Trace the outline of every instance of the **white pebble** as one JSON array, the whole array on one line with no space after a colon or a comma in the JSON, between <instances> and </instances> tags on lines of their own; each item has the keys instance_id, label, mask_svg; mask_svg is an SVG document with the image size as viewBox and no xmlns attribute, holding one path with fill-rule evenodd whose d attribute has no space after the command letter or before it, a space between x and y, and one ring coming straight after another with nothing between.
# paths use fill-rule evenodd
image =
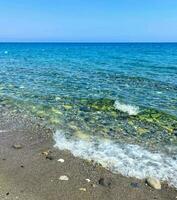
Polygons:
<instances>
[{"instance_id":1,"label":"white pebble","mask_svg":"<svg viewBox=\"0 0 177 200\"><path fill-rule=\"evenodd\" d=\"M66 181L70 180L69 179L66 175L61 175L63 176L60 176L59 180Z\"/></svg>"},{"instance_id":2,"label":"white pebble","mask_svg":"<svg viewBox=\"0 0 177 200\"><path fill-rule=\"evenodd\" d=\"M84 179L88 182L90 182L90 179Z\"/></svg>"},{"instance_id":3,"label":"white pebble","mask_svg":"<svg viewBox=\"0 0 177 200\"><path fill-rule=\"evenodd\" d=\"M161 188L161 184L159 180L153 177L148 177L146 180L146 181L148 184L150 186L155 189L160 190Z\"/></svg>"},{"instance_id":4,"label":"white pebble","mask_svg":"<svg viewBox=\"0 0 177 200\"><path fill-rule=\"evenodd\" d=\"M80 191L82 191L86 192L86 188L79 188Z\"/></svg>"},{"instance_id":5,"label":"white pebble","mask_svg":"<svg viewBox=\"0 0 177 200\"><path fill-rule=\"evenodd\" d=\"M64 159L58 159L58 162L64 163Z\"/></svg>"}]
</instances>

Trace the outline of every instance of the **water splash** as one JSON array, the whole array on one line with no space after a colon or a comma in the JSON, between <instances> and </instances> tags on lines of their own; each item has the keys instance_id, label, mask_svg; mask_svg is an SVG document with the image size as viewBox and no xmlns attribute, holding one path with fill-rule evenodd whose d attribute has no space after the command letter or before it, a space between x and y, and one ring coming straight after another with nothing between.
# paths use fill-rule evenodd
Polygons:
<instances>
[{"instance_id":1,"label":"water splash","mask_svg":"<svg viewBox=\"0 0 177 200\"><path fill-rule=\"evenodd\" d=\"M117 110L128 113L130 115L137 115L139 112L139 107L137 106L135 106L127 104L120 103L118 100L116 100L114 105Z\"/></svg>"}]
</instances>

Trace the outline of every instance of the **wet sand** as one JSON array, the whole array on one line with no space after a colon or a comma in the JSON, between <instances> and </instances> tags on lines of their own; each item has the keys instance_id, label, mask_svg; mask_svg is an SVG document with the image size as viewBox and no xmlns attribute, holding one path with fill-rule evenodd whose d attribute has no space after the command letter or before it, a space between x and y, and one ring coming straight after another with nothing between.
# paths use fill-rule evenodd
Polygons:
<instances>
[{"instance_id":1,"label":"wet sand","mask_svg":"<svg viewBox=\"0 0 177 200\"><path fill-rule=\"evenodd\" d=\"M29 120L25 120L19 117L11 117L1 113L0 117L0 199L18 200L135 200L151 200L155 199L162 200L175 200L177 195L177 190L169 187L164 183L161 190L155 190L148 186L144 180L138 180L134 178L128 178L118 174L114 174L98 165L94 163L74 157L69 151L63 151L53 148L54 141L52 139L52 130L46 128ZM65 175L70 179L66 181L58 180L61 175ZM12 146L15 144L20 144L22 148L17 149ZM62 158L64 160L64 164L57 160ZM85 179L90 179L90 182L89 182Z\"/></svg>"}]
</instances>

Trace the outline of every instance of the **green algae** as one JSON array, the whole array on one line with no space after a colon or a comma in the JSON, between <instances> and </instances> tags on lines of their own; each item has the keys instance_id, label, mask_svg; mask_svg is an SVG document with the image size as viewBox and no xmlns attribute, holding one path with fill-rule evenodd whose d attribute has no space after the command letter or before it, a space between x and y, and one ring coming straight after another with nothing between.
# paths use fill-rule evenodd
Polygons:
<instances>
[{"instance_id":1,"label":"green algae","mask_svg":"<svg viewBox=\"0 0 177 200\"><path fill-rule=\"evenodd\" d=\"M152 109L146 109L146 110L135 117L136 120L141 122L150 126L154 126L158 127L159 130L164 130L169 134L173 134L174 131L177 130L177 118L173 116L163 112Z\"/></svg>"},{"instance_id":2,"label":"green algae","mask_svg":"<svg viewBox=\"0 0 177 200\"><path fill-rule=\"evenodd\" d=\"M40 103L40 104L29 101L25 101L25 102L20 99L5 98L1 99L0 104L6 105L10 105L15 108L15 110L23 112L26 114L34 115L35 117L39 118L44 121L50 126L54 127L56 129L61 129L72 135L79 138L86 139L90 138L91 136L105 138L109 138L117 141L121 141L131 143L146 144L153 146L164 143L165 144L172 143L177 144L177 118L169 114L154 109L140 108L140 113L134 116L130 116L126 113L121 112L114 107L114 100L108 99L79 99L65 98L59 97L51 104Z\"/></svg>"},{"instance_id":3,"label":"green algae","mask_svg":"<svg viewBox=\"0 0 177 200\"><path fill-rule=\"evenodd\" d=\"M108 112L106 111L111 111L115 110L114 105L113 107L114 103L114 100L106 99L100 99L96 100L92 99L93 100L88 100L88 102L86 102L87 105L91 110L96 111L103 111Z\"/></svg>"}]
</instances>

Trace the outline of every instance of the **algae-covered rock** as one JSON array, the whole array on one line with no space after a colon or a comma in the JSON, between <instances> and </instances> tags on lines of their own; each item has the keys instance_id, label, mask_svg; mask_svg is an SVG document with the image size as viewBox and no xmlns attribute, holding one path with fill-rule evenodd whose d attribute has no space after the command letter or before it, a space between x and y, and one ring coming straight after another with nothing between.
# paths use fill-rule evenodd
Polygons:
<instances>
[{"instance_id":1,"label":"algae-covered rock","mask_svg":"<svg viewBox=\"0 0 177 200\"><path fill-rule=\"evenodd\" d=\"M45 111L39 111L35 114L37 114L37 116L42 118L46 116L46 115Z\"/></svg>"},{"instance_id":2,"label":"algae-covered rock","mask_svg":"<svg viewBox=\"0 0 177 200\"><path fill-rule=\"evenodd\" d=\"M92 110L99 111L111 111L115 110L113 104L114 106L114 100L106 99L100 99L96 100L89 100L87 103L87 104Z\"/></svg>"},{"instance_id":3,"label":"algae-covered rock","mask_svg":"<svg viewBox=\"0 0 177 200\"><path fill-rule=\"evenodd\" d=\"M52 113L60 115L62 115L62 112L59 110L55 108L53 108L51 109Z\"/></svg>"},{"instance_id":4,"label":"algae-covered rock","mask_svg":"<svg viewBox=\"0 0 177 200\"><path fill-rule=\"evenodd\" d=\"M60 124L60 120L57 118L51 118L50 121L51 124Z\"/></svg>"},{"instance_id":5,"label":"algae-covered rock","mask_svg":"<svg viewBox=\"0 0 177 200\"><path fill-rule=\"evenodd\" d=\"M145 128L138 127L137 129L136 129L138 134L140 135L144 134L148 132L149 131Z\"/></svg>"},{"instance_id":6,"label":"algae-covered rock","mask_svg":"<svg viewBox=\"0 0 177 200\"><path fill-rule=\"evenodd\" d=\"M68 104L62 106L67 110L72 108L72 106Z\"/></svg>"},{"instance_id":7,"label":"algae-covered rock","mask_svg":"<svg viewBox=\"0 0 177 200\"><path fill-rule=\"evenodd\" d=\"M176 118L173 116L163 112L151 109L148 109L143 112L135 117L135 120L140 123L140 122L144 124L144 125L148 125L150 127L154 127L158 130L165 131L170 135L174 133L175 128L177 128L177 118Z\"/></svg>"}]
</instances>

